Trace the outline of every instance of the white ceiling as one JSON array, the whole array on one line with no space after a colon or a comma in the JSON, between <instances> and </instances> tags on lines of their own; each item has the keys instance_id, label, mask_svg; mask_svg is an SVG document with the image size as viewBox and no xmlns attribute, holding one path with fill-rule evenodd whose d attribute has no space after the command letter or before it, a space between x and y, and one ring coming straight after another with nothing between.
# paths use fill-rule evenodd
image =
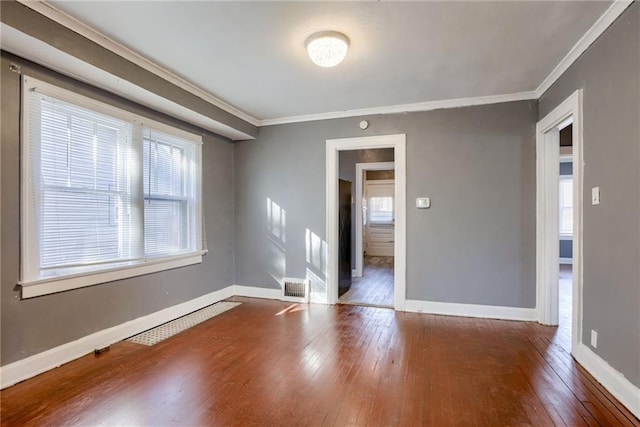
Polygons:
<instances>
[{"instance_id":1,"label":"white ceiling","mask_svg":"<svg viewBox=\"0 0 640 427\"><path fill-rule=\"evenodd\" d=\"M583 1L419 2L188 2L181 1L138 2L50 1L53 5L141 55L217 97L260 120L321 113L451 99L508 94L535 90L546 77L609 6L610 2ZM328 29L342 31L351 39L351 48L344 62L335 68L325 69L313 65L306 56L304 41L312 32Z\"/></svg>"}]
</instances>

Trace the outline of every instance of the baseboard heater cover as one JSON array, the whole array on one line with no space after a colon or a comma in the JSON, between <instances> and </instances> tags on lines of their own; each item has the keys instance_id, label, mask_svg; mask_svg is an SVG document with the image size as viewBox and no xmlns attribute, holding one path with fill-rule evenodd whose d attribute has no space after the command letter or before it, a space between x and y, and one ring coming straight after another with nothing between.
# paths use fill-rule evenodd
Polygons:
<instances>
[{"instance_id":1,"label":"baseboard heater cover","mask_svg":"<svg viewBox=\"0 0 640 427\"><path fill-rule=\"evenodd\" d=\"M238 302L222 301L196 311L158 326L129 338L126 341L132 342L149 346L154 345L209 319L242 304Z\"/></svg>"}]
</instances>

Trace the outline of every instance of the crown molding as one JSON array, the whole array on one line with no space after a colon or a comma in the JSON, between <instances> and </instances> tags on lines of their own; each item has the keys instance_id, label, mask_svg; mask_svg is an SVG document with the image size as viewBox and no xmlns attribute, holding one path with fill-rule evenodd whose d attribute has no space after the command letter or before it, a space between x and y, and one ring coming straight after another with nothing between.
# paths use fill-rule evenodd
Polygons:
<instances>
[{"instance_id":1,"label":"crown molding","mask_svg":"<svg viewBox=\"0 0 640 427\"><path fill-rule=\"evenodd\" d=\"M261 120L259 126L266 126L322 120L384 114L391 114L426 111L464 107L517 101L537 99L536 91L529 91L507 94L452 99L388 106L357 109L314 114L294 116L280 118Z\"/></svg>"},{"instance_id":2,"label":"crown molding","mask_svg":"<svg viewBox=\"0 0 640 427\"><path fill-rule=\"evenodd\" d=\"M43 0L16 0L22 4L105 48L168 81L177 86L199 97L213 105L257 127L260 121L256 118L216 97L172 72L167 70L158 64L119 43L75 18Z\"/></svg>"},{"instance_id":3,"label":"crown molding","mask_svg":"<svg viewBox=\"0 0 640 427\"><path fill-rule=\"evenodd\" d=\"M165 114L233 140L240 140L255 139L255 135L242 131L155 93L110 73L79 58L58 49L37 38L31 36L0 21L0 32L2 36L0 47L3 50L77 80L94 86ZM38 77L38 70L31 69L29 65L21 70L28 75Z\"/></svg>"},{"instance_id":4,"label":"crown molding","mask_svg":"<svg viewBox=\"0 0 640 427\"><path fill-rule=\"evenodd\" d=\"M430 101L417 103L337 111L260 120L218 98L132 50L106 36L52 5L45 0L16 0L24 5L126 59L235 116L255 126L264 126L370 115L426 111L482 105L524 100L539 99L612 23L632 4L634 0L616 0L578 41L535 90L508 94Z\"/></svg>"},{"instance_id":5,"label":"crown molding","mask_svg":"<svg viewBox=\"0 0 640 427\"><path fill-rule=\"evenodd\" d=\"M611 5L578 41L567 54L537 88L535 92L537 98L540 98L568 69L608 28L633 2L633 0L615 0Z\"/></svg>"}]
</instances>

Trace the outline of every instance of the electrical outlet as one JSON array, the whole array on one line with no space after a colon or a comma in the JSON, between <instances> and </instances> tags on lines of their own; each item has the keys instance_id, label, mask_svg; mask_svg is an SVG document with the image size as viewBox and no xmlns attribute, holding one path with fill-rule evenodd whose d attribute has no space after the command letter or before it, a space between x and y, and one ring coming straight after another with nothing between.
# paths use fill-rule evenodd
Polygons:
<instances>
[{"instance_id":1,"label":"electrical outlet","mask_svg":"<svg viewBox=\"0 0 640 427\"><path fill-rule=\"evenodd\" d=\"M593 330L591 330L591 345L593 348L597 348L597 343L598 335L597 331Z\"/></svg>"},{"instance_id":2,"label":"electrical outlet","mask_svg":"<svg viewBox=\"0 0 640 427\"><path fill-rule=\"evenodd\" d=\"M596 205L600 204L600 191L599 187L593 187L592 190L592 205Z\"/></svg>"}]
</instances>

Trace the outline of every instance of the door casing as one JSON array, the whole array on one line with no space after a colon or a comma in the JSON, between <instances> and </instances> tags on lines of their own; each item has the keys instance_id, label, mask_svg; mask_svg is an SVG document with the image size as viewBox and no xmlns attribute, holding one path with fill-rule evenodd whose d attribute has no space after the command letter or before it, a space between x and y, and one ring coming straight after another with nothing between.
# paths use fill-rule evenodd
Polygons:
<instances>
[{"instance_id":1,"label":"door casing","mask_svg":"<svg viewBox=\"0 0 640 427\"><path fill-rule=\"evenodd\" d=\"M338 301L338 270L337 266L338 256L338 156L340 151L367 149L394 148L395 178L395 207L396 216L395 220L394 267L394 309L400 311L405 310L406 300L406 134L401 134L326 140L326 230L327 252L326 293L326 303L335 305Z\"/></svg>"},{"instance_id":2,"label":"door casing","mask_svg":"<svg viewBox=\"0 0 640 427\"><path fill-rule=\"evenodd\" d=\"M536 305L539 323L557 326L558 319L559 219L558 195L559 177L559 129L568 123L572 122L574 199L572 301L572 333L571 352L574 353L581 341L582 334L583 284L583 181L584 166L583 149L583 129L582 90L578 90L536 124L536 171L537 177L536 208Z\"/></svg>"}]
</instances>

